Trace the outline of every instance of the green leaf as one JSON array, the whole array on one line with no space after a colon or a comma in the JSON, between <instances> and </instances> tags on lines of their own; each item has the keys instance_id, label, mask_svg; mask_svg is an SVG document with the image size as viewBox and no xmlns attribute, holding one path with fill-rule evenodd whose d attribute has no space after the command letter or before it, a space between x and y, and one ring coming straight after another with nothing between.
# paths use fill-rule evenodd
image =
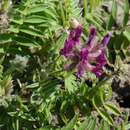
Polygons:
<instances>
[{"instance_id":1,"label":"green leaf","mask_svg":"<svg viewBox=\"0 0 130 130\"><path fill-rule=\"evenodd\" d=\"M92 11L96 9L100 4L102 1L103 0L89 0L90 2L90 11Z\"/></svg>"},{"instance_id":2,"label":"green leaf","mask_svg":"<svg viewBox=\"0 0 130 130\"><path fill-rule=\"evenodd\" d=\"M32 89L33 88L37 88L39 85L39 83L37 82L26 86L26 88Z\"/></svg>"},{"instance_id":3,"label":"green leaf","mask_svg":"<svg viewBox=\"0 0 130 130\"><path fill-rule=\"evenodd\" d=\"M27 34L38 37L43 37L43 35L41 34L42 33L34 29L28 28L22 28L18 30L20 31Z\"/></svg>"},{"instance_id":4,"label":"green leaf","mask_svg":"<svg viewBox=\"0 0 130 130\"><path fill-rule=\"evenodd\" d=\"M130 43L130 28L127 28L123 33L123 34L127 39Z\"/></svg>"},{"instance_id":5,"label":"green leaf","mask_svg":"<svg viewBox=\"0 0 130 130\"><path fill-rule=\"evenodd\" d=\"M9 29L7 29L11 32L15 33L19 33L19 28L17 26L11 25Z\"/></svg>"},{"instance_id":6,"label":"green leaf","mask_svg":"<svg viewBox=\"0 0 130 130\"><path fill-rule=\"evenodd\" d=\"M9 34L0 34L0 43L7 43L12 41L12 39L13 35Z\"/></svg>"},{"instance_id":7,"label":"green leaf","mask_svg":"<svg viewBox=\"0 0 130 130\"><path fill-rule=\"evenodd\" d=\"M71 121L67 124L68 125L64 127L60 130L73 130L74 127L77 121L77 115L75 115Z\"/></svg>"},{"instance_id":8,"label":"green leaf","mask_svg":"<svg viewBox=\"0 0 130 130\"><path fill-rule=\"evenodd\" d=\"M117 5L116 0L113 0L112 8L112 12L111 13L114 20L116 20L117 12Z\"/></svg>"},{"instance_id":9,"label":"green leaf","mask_svg":"<svg viewBox=\"0 0 130 130\"><path fill-rule=\"evenodd\" d=\"M121 130L126 130L125 127L125 123L123 121L121 124Z\"/></svg>"},{"instance_id":10,"label":"green leaf","mask_svg":"<svg viewBox=\"0 0 130 130\"><path fill-rule=\"evenodd\" d=\"M91 14L87 14L87 20L91 23L92 23L100 29L104 30L104 29L100 23L99 24L97 20L95 20L95 19Z\"/></svg>"},{"instance_id":11,"label":"green leaf","mask_svg":"<svg viewBox=\"0 0 130 130\"><path fill-rule=\"evenodd\" d=\"M85 130L95 130L96 126L96 119L91 119L91 120L87 127L88 129Z\"/></svg>"},{"instance_id":12,"label":"green leaf","mask_svg":"<svg viewBox=\"0 0 130 130\"><path fill-rule=\"evenodd\" d=\"M116 0L113 0L112 8L110 17L108 22L107 29L111 30L110 29L112 28L113 24L116 20L117 12L117 5Z\"/></svg>"},{"instance_id":13,"label":"green leaf","mask_svg":"<svg viewBox=\"0 0 130 130\"><path fill-rule=\"evenodd\" d=\"M8 0L5 0L1 1L1 9L6 12L9 8L10 4L10 1Z\"/></svg>"},{"instance_id":14,"label":"green leaf","mask_svg":"<svg viewBox=\"0 0 130 130\"><path fill-rule=\"evenodd\" d=\"M48 96L51 95L51 94L59 89L60 81L59 79L49 79L51 80L46 80L42 82L44 83L40 83L41 89L40 87L40 91L42 95L42 96L46 97L50 97Z\"/></svg>"},{"instance_id":15,"label":"green leaf","mask_svg":"<svg viewBox=\"0 0 130 130\"><path fill-rule=\"evenodd\" d=\"M39 16L31 15L33 16L27 17L24 21L24 22L28 23L37 24L35 23L39 24L37 23L42 23L46 22L44 18L43 20L43 17Z\"/></svg>"},{"instance_id":16,"label":"green leaf","mask_svg":"<svg viewBox=\"0 0 130 130\"><path fill-rule=\"evenodd\" d=\"M59 54L59 50L62 48L67 37L67 34L65 33L63 33L59 38L57 41L55 47L54 45L54 50L57 51L55 52Z\"/></svg>"},{"instance_id":17,"label":"green leaf","mask_svg":"<svg viewBox=\"0 0 130 130\"><path fill-rule=\"evenodd\" d=\"M44 11L41 13L48 18L51 18L57 20L57 17L56 19L57 15L54 14L54 11L48 8L44 8ZM53 11L53 12L52 13L52 11Z\"/></svg>"},{"instance_id":18,"label":"green leaf","mask_svg":"<svg viewBox=\"0 0 130 130\"><path fill-rule=\"evenodd\" d=\"M38 5L34 6L31 6L33 7L28 10L26 10L25 9L24 14L29 14L41 12L45 10L45 6L43 5Z\"/></svg>"},{"instance_id":19,"label":"green leaf","mask_svg":"<svg viewBox=\"0 0 130 130\"><path fill-rule=\"evenodd\" d=\"M14 19L10 19L10 21L16 24L22 25L23 23L23 19L19 18L21 19L17 18L12 18Z\"/></svg>"},{"instance_id":20,"label":"green leaf","mask_svg":"<svg viewBox=\"0 0 130 130\"><path fill-rule=\"evenodd\" d=\"M104 124L104 120L101 120L100 125L98 129L99 130L103 130L104 128L103 129L104 125L103 122Z\"/></svg>"},{"instance_id":21,"label":"green leaf","mask_svg":"<svg viewBox=\"0 0 130 130\"><path fill-rule=\"evenodd\" d=\"M128 124L125 126L125 130L129 130L130 128L130 124Z\"/></svg>"},{"instance_id":22,"label":"green leaf","mask_svg":"<svg viewBox=\"0 0 130 130\"><path fill-rule=\"evenodd\" d=\"M103 125L105 130L110 130L110 125L105 121L104 120Z\"/></svg>"},{"instance_id":23,"label":"green leaf","mask_svg":"<svg viewBox=\"0 0 130 130\"><path fill-rule=\"evenodd\" d=\"M96 95L92 100L93 105L97 111L101 116L101 117L105 120L111 125L113 125L113 120L111 116L104 110L99 108L98 105L99 102L98 101L96 97Z\"/></svg>"},{"instance_id":24,"label":"green leaf","mask_svg":"<svg viewBox=\"0 0 130 130\"><path fill-rule=\"evenodd\" d=\"M100 125L98 129L99 130L110 130L110 126L105 120L101 120ZM114 130L115 130L115 129L114 128Z\"/></svg>"},{"instance_id":25,"label":"green leaf","mask_svg":"<svg viewBox=\"0 0 130 130\"><path fill-rule=\"evenodd\" d=\"M46 126L48 127L43 127L38 130L61 130L57 128L57 129L50 127L52 126Z\"/></svg>"},{"instance_id":26,"label":"green leaf","mask_svg":"<svg viewBox=\"0 0 130 130\"><path fill-rule=\"evenodd\" d=\"M109 103L105 103L104 106L107 110L118 116L121 114L120 110L113 104Z\"/></svg>"},{"instance_id":27,"label":"green leaf","mask_svg":"<svg viewBox=\"0 0 130 130\"><path fill-rule=\"evenodd\" d=\"M96 124L96 119L95 119L92 117L87 117L84 122L81 123L79 128L76 129L78 130L95 130Z\"/></svg>"},{"instance_id":28,"label":"green leaf","mask_svg":"<svg viewBox=\"0 0 130 130\"><path fill-rule=\"evenodd\" d=\"M40 130L53 130L51 128L47 127L43 128L38 129Z\"/></svg>"},{"instance_id":29,"label":"green leaf","mask_svg":"<svg viewBox=\"0 0 130 130\"><path fill-rule=\"evenodd\" d=\"M113 120L111 116L104 110L100 110L102 109L98 110L99 114L103 117L103 119L109 123L111 125L113 125Z\"/></svg>"},{"instance_id":30,"label":"green leaf","mask_svg":"<svg viewBox=\"0 0 130 130\"><path fill-rule=\"evenodd\" d=\"M65 79L65 87L70 93L74 92L74 91L76 88L76 84L75 80L76 80L75 76L72 74L68 74Z\"/></svg>"},{"instance_id":31,"label":"green leaf","mask_svg":"<svg viewBox=\"0 0 130 130\"><path fill-rule=\"evenodd\" d=\"M0 48L0 53L5 53L4 49L2 48Z\"/></svg>"},{"instance_id":32,"label":"green leaf","mask_svg":"<svg viewBox=\"0 0 130 130\"><path fill-rule=\"evenodd\" d=\"M8 115L12 116L12 117L17 115L17 114L16 110L15 112L8 112Z\"/></svg>"},{"instance_id":33,"label":"green leaf","mask_svg":"<svg viewBox=\"0 0 130 130\"><path fill-rule=\"evenodd\" d=\"M68 106L68 104L67 100L64 100L61 105L60 110L62 112L64 112Z\"/></svg>"},{"instance_id":34,"label":"green leaf","mask_svg":"<svg viewBox=\"0 0 130 130\"><path fill-rule=\"evenodd\" d=\"M6 95L11 91L12 85L12 77L9 75L5 76L4 78L0 83L0 96Z\"/></svg>"},{"instance_id":35,"label":"green leaf","mask_svg":"<svg viewBox=\"0 0 130 130\"><path fill-rule=\"evenodd\" d=\"M124 7L124 17L123 21L124 19L123 23L124 27L126 25L129 19L129 4L128 0L125 0Z\"/></svg>"},{"instance_id":36,"label":"green leaf","mask_svg":"<svg viewBox=\"0 0 130 130\"><path fill-rule=\"evenodd\" d=\"M113 46L115 50L120 50L122 46L124 39L123 33L122 33L115 35L115 38L113 40L113 44L114 42Z\"/></svg>"},{"instance_id":37,"label":"green leaf","mask_svg":"<svg viewBox=\"0 0 130 130\"><path fill-rule=\"evenodd\" d=\"M14 37L13 40L17 42L19 45L31 47L38 47L39 45L33 40L29 38L22 36L24 37L20 36L16 36L18 37Z\"/></svg>"},{"instance_id":38,"label":"green leaf","mask_svg":"<svg viewBox=\"0 0 130 130\"><path fill-rule=\"evenodd\" d=\"M112 91L111 84L110 80L106 81L103 85L100 86L100 93L99 91L100 98L103 104L105 101L106 101L111 99L112 95Z\"/></svg>"},{"instance_id":39,"label":"green leaf","mask_svg":"<svg viewBox=\"0 0 130 130\"><path fill-rule=\"evenodd\" d=\"M87 128L90 118L87 117L84 122L81 123L79 128L76 130L85 130Z\"/></svg>"}]
</instances>

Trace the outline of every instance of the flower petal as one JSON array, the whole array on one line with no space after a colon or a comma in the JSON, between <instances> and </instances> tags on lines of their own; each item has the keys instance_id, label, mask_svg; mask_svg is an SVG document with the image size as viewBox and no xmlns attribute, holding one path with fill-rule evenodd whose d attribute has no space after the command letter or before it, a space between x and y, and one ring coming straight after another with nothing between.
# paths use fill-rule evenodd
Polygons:
<instances>
[{"instance_id":1,"label":"flower petal","mask_svg":"<svg viewBox=\"0 0 130 130\"><path fill-rule=\"evenodd\" d=\"M88 55L89 59L94 59L101 55L102 51L103 50L96 50L96 52L89 53Z\"/></svg>"},{"instance_id":2,"label":"flower petal","mask_svg":"<svg viewBox=\"0 0 130 130\"><path fill-rule=\"evenodd\" d=\"M82 77L85 71L85 69L80 63L77 68L78 69L77 72L77 76L78 78Z\"/></svg>"},{"instance_id":3,"label":"flower petal","mask_svg":"<svg viewBox=\"0 0 130 130\"><path fill-rule=\"evenodd\" d=\"M89 53L87 48L82 48L80 52L80 60L87 60L88 58L88 53Z\"/></svg>"},{"instance_id":4,"label":"flower petal","mask_svg":"<svg viewBox=\"0 0 130 130\"><path fill-rule=\"evenodd\" d=\"M100 77L102 75L103 71L102 67L98 66L94 66L96 67L92 70L92 74L93 73L98 77Z\"/></svg>"},{"instance_id":5,"label":"flower petal","mask_svg":"<svg viewBox=\"0 0 130 130\"><path fill-rule=\"evenodd\" d=\"M96 34L96 30L93 26L91 29L90 27L90 31L88 39L87 45L91 45L93 43L91 43L93 39L94 37L95 39Z\"/></svg>"},{"instance_id":6,"label":"flower petal","mask_svg":"<svg viewBox=\"0 0 130 130\"><path fill-rule=\"evenodd\" d=\"M95 67L96 66L91 65L87 60L84 60L80 61L80 62L77 67L78 71L77 73L78 77L84 76L82 75L87 71L91 72Z\"/></svg>"},{"instance_id":7,"label":"flower petal","mask_svg":"<svg viewBox=\"0 0 130 130\"><path fill-rule=\"evenodd\" d=\"M83 27L79 26L78 27L72 30L71 31L67 40L65 41L64 48L63 47L60 51L60 54L65 56L66 58L70 56L71 53L71 56L73 52L72 51L74 47L78 44L79 44L80 40L80 37L82 32L82 28Z\"/></svg>"},{"instance_id":8,"label":"flower petal","mask_svg":"<svg viewBox=\"0 0 130 130\"><path fill-rule=\"evenodd\" d=\"M101 65L99 66L103 66L107 64L106 56L105 55L103 51L97 58L98 65L99 64Z\"/></svg>"},{"instance_id":9,"label":"flower petal","mask_svg":"<svg viewBox=\"0 0 130 130\"><path fill-rule=\"evenodd\" d=\"M74 44L72 40L70 39L71 40L66 40L65 43L64 48L60 50L60 54L65 56L66 57L70 54L74 46Z\"/></svg>"},{"instance_id":10,"label":"flower petal","mask_svg":"<svg viewBox=\"0 0 130 130\"><path fill-rule=\"evenodd\" d=\"M74 44L79 43L81 34L82 32L82 28L83 27L79 26L78 27L74 29L70 32L69 39L67 40L71 39L75 42L76 43Z\"/></svg>"},{"instance_id":11,"label":"flower petal","mask_svg":"<svg viewBox=\"0 0 130 130\"><path fill-rule=\"evenodd\" d=\"M105 35L101 43L101 44L106 45L109 43L111 36L112 38L112 33L110 32L106 35Z\"/></svg>"}]
</instances>

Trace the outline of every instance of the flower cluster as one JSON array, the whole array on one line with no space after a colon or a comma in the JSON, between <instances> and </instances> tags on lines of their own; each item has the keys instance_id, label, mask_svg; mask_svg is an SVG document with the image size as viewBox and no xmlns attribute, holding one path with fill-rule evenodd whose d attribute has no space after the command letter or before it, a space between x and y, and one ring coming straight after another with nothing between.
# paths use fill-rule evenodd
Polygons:
<instances>
[{"instance_id":1,"label":"flower cluster","mask_svg":"<svg viewBox=\"0 0 130 130\"><path fill-rule=\"evenodd\" d=\"M103 67L107 64L106 53L106 45L108 44L112 34L110 33L104 36L103 40L99 43L96 34L96 29L93 27L90 28L90 32L88 38L88 39L85 45L81 45L80 40L80 39L82 32L82 27L83 26L79 25L78 26L71 30L69 35L65 42L64 47L64 48L60 50L60 54L64 56L66 59L71 61L71 63L66 65L65 64L65 69L68 70L75 69L78 77L84 76L82 75L87 71L94 73L97 77L100 77L102 75L103 71Z\"/></svg>"}]
</instances>

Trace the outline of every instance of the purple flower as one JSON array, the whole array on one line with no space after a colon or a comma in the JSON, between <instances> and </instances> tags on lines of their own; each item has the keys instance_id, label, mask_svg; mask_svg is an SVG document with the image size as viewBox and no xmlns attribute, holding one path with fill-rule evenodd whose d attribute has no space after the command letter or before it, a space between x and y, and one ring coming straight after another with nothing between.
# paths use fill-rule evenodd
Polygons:
<instances>
[{"instance_id":1,"label":"purple flower","mask_svg":"<svg viewBox=\"0 0 130 130\"><path fill-rule=\"evenodd\" d=\"M65 42L64 48L60 50L62 56L63 54L67 59L71 61L71 64L67 65L66 65L67 70L74 68L75 68L76 72L77 72L77 76L80 77L84 75L84 73L88 71L93 73L98 77L100 77L102 75L104 66L107 64L106 53L106 46L109 42L112 34L110 33L104 36L103 40L99 43L96 34L96 30L94 27L90 28L90 33L86 45L78 49L76 49L76 45L79 45L80 43L80 39L82 31L82 27L80 26L76 27L78 28L73 29L70 33L69 37Z\"/></svg>"},{"instance_id":2,"label":"purple flower","mask_svg":"<svg viewBox=\"0 0 130 130\"><path fill-rule=\"evenodd\" d=\"M73 48L80 43L80 37L82 32L82 28L83 27L79 26L78 27L72 30L71 31L68 38L65 42L64 48L62 50L61 48L60 54L65 56L66 58L69 57L73 56Z\"/></svg>"}]
</instances>

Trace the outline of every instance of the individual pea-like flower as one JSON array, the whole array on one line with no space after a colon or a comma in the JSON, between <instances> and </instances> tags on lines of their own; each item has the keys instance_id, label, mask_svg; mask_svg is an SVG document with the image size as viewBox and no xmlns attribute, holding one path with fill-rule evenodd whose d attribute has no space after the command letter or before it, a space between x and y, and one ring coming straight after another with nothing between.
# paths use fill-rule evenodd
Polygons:
<instances>
[{"instance_id":1,"label":"individual pea-like flower","mask_svg":"<svg viewBox=\"0 0 130 130\"><path fill-rule=\"evenodd\" d=\"M65 48L61 49L60 54L65 56L67 58L73 56L74 47L80 43L80 38L82 31L82 27L80 26L76 27L75 29L71 30L71 31L68 38L65 42L64 47Z\"/></svg>"},{"instance_id":2,"label":"individual pea-like flower","mask_svg":"<svg viewBox=\"0 0 130 130\"><path fill-rule=\"evenodd\" d=\"M106 51L106 46L109 42L112 34L110 33L104 36L103 40L99 43L96 34L96 30L94 27L90 28L90 32L88 38L87 43L83 46L80 45L80 38L82 33L82 29L81 25L78 25L77 27L70 31L69 37L68 38L65 42L64 47L65 48L61 49L60 54L64 56L66 59L71 61L71 64L69 64L65 65L65 69L68 70L70 70L75 69L77 74L77 78L78 76L79 78L84 75L84 73L88 71L93 73L98 77L100 77L103 73L103 67L107 64Z\"/></svg>"}]
</instances>

